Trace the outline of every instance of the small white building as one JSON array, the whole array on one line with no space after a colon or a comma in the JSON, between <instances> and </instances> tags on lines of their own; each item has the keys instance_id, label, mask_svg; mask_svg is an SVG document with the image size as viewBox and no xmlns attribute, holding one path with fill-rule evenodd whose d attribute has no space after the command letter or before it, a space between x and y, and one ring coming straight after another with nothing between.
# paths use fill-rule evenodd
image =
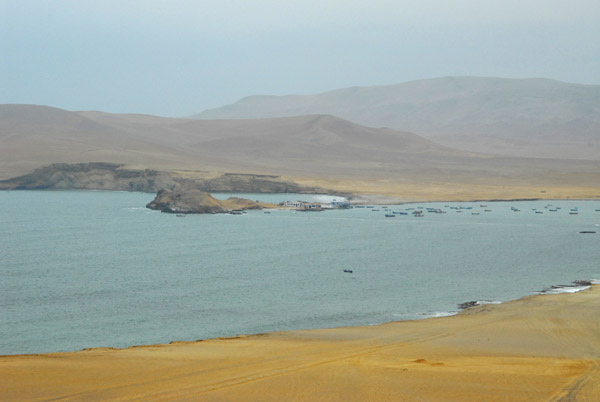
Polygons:
<instances>
[{"instance_id":1,"label":"small white building","mask_svg":"<svg viewBox=\"0 0 600 402\"><path fill-rule=\"evenodd\" d=\"M283 204L287 207L293 208L297 210L298 211L320 211L323 209L321 204L317 203L313 203L302 201L287 201Z\"/></svg>"}]
</instances>

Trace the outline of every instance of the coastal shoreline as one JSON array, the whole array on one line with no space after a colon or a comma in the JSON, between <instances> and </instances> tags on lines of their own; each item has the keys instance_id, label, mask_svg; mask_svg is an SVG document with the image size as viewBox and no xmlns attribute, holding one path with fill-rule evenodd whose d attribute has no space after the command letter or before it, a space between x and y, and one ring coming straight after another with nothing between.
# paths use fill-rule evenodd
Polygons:
<instances>
[{"instance_id":1,"label":"coastal shoreline","mask_svg":"<svg viewBox=\"0 0 600 402\"><path fill-rule=\"evenodd\" d=\"M400 204L424 202L482 202L536 200L600 200L600 189L590 181L573 180L562 182L522 179L499 180L491 182L471 181L455 178L438 181L400 178L331 177L283 175L181 170L153 170L119 164L99 162L84 163L59 163L42 167L28 174L0 181L0 190L92 190L156 192L163 189L189 191L249 193L293 193L339 195L347 198L356 204Z\"/></svg>"},{"instance_id":2,"label":"coastal shoreline","mask_svg":"<svg viewBox=\"0 0 600 402\"><path fill-rule=\"evenodd\" d=\"M454 311L445 311L429 314L425 313L421 314L423 318L417 318L401 320L393 320L369 324L351 325L345 325L334 327L301 328L288 330L251 333L224 335L211 338L205 338L193 340L171 340L166 343L142 344L121 347L109 346L90 346L77 350L34 353L0 354L0 358L7 357L24 356L41 356L59 353L76 353L84 351L101 350L125 350L133 348L139 348L161 346L165 346L173 344L195 343L215 340L220 339L234 339L242 337L258 336L270 333L281 333L301 331L328 330L335 330L340 328L367 327L374 327L393 323L408 322L414 322L432 319L455 316L474 308L487 305L499 305L514 302L525 298L541 296L578 293L589 289L592 287L600 287L600 279L591 279L589 280L576 280L567 285L554 285L539 291L534 291L518 298L500 301L488 300L475 300L457 303L458 310Z\"/></svg>"},{"instance_id":3,"label":"coastal shoreline","mask_svg":"<svg viewBox=\"0 0 600 402\"><path fill-rule=\"evenodd\" d=\"M600 285L592 284L589 289L574 293L531 295L499 304L486 304L466 309L453 316L393 322L372 326L278 332L157 345L137 346L123 349L93 348L77 352L0 356L0 384L5 400L35 400L57 398L68 400L96 399L109 400L274 400L313 400L316 395L327 396L328 400L360 401L369 395L372 400L503 400L544 401L577 395L578 400L599 400L600 387L595 380L600 370L600 318L597 314L600 303Z\"/></svg>"}]
</instances>

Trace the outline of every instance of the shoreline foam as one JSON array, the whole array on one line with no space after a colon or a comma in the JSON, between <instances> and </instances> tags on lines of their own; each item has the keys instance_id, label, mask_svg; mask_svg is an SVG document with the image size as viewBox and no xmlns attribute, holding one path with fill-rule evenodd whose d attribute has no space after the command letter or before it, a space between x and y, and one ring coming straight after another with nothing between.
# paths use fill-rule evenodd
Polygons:
<instances>
[{"instance_id":1,"label":"shoreline foam","mask_svg":"<svg viewBox=\"0 0 600 402\"><path fill-rule=\"evenodd\" d=\"M457 310L447 311L425 312L416 312L396 316L414 316L414 318L394 320L358 325L344 325L336 327L325 327L305 328L286 330L277 330L273 331L219 336L212 338L205 338L193 340L172 340L167 343L145 344L132 345L123 347L105 346L91 346L76 350L66 351L59 351L36 353L0 354L0 358L20 356L24 357L29 356L40 356L56 354L73 353L96 350L125 350L133 348L137 348L165 346L175 344L181 344L202 342L226 339L234 339L242 337L248 337L274 333L280 333L304 331L335 330L341 328L354 328L378 326L395 323L418 321L455 316L469 309L489 305L498 305L517 301L534 296L554 295L565 294L572 294L587 290L594 286L600 285L600 280L594 279L587 280L577 280L568 285L553 285L541 291L535 291L517 298L502 301L490 300L477 300L460 303L457 303ZM577 283L589 283L586 285L580 285Z\"/></svg>"},{"instance_id":2,"label":"shoreline foam","mask_svg":"<svg viewBox=\"0 0 600 402\"><path fill-rule=\"evenodd\" d=\"M4 356L0 358L0 386L4 400L178 400L236 401L327 400L353 401L444 400L479 401L483 400L540 401L571 399L594 401L599 399L600 345L600 286L593 285L583 292L528 296L498 305L484 305L465 310L454 316L410 321L395 322L374 326L280 332L194 342L179 342L114 350L105 348L66 353L20 356Z\"/></svg>"}]
</instances>

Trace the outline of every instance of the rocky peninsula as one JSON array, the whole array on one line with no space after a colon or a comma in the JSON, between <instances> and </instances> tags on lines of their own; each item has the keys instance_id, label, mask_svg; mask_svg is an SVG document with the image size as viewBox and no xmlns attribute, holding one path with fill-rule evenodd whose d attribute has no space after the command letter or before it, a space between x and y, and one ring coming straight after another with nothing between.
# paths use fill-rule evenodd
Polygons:
<instances>
[{"instance_id":1,"label":"rocky peninsula","mask_svg":"<svg viewBox=\"0 0 600 402\"><path fill-rule=\"evenodd\" d=\"M160 190L195 190L207 192L271 193L327 193L328 191L319 187L303 186L275 175L206 172L202 171L162 171L150 169L134 169L121 164L98 162L89 163L59 163L39 168L28 174L0 181L0 190L62 190L75 189L156 192Z\"/></svg>"},{"instance_id":2,"label":"rocky peninsula","mask_svg":"<svg viewBox=\"0 0 600 402\"><path fill-rule=\"evenodd\" d=\"M273 204L262 203L236 197L231 197L226 200L217 200L208 193L197 190L177 190L173 191L169 190L159 190L154 200L147 204L147 208L167 213L190 214L203 214L228 213L235 210L239 211L241 210L271 208L278 208Z\"/></svg>"}]
</instances>

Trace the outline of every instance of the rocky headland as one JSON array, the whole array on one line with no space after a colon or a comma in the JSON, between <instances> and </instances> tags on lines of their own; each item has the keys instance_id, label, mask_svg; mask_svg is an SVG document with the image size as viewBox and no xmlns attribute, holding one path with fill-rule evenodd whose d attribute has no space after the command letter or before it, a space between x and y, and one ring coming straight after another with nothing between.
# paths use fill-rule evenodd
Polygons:
<instances>
[{"instance_id":1,"label":"rocky headland","mask_svg":"<svg viewBox=\"0 0 600 402\"><path fill-rule=\"evenodd\" d=\"M73 164L61 163L54 164L36 169L31 173L6 180L0 181L0 189L7 190L35 190L46 189L53 190L82 189L128 191L155 192L159 189L175 189L178 185L170 173L147 169L141 170L126 169L123 165L99 162L91 163L77 163Z\"/></svg>"},{"instance_id":2,"label":"rocky headland","mask_svg":"<svg viewBox=\"0 0 600 402\"><path fill-rule=\"evenodd\" d=\"M325 193L329 191L316 187L302 186L275 175L241 174L235 173L217 173L181 171L161 171L149 169L132 169L120 164L97 162L89 163L58 163L36 169L32 173L9 179L0 181L0 190L81 189L100 190L154 192L161 190L195 190L207 192L271 193Z\"/></svg>"},{"instance_id":3,"label":"rocky headland","mask_svg":"<svg viewBox=\"0 0 600 402\"><path fill-rule=\"evenodd\" d=\"M278 208L273 204L261 203L246 199L235 197L231 197L226 200L219 200L212 197L209 193L197 190L159 190L154 200L147 204L147 208L169 213L188 214L203 214L228 213L235 210L241 210L271 208Z\"/></svg>"}]
</instances>

